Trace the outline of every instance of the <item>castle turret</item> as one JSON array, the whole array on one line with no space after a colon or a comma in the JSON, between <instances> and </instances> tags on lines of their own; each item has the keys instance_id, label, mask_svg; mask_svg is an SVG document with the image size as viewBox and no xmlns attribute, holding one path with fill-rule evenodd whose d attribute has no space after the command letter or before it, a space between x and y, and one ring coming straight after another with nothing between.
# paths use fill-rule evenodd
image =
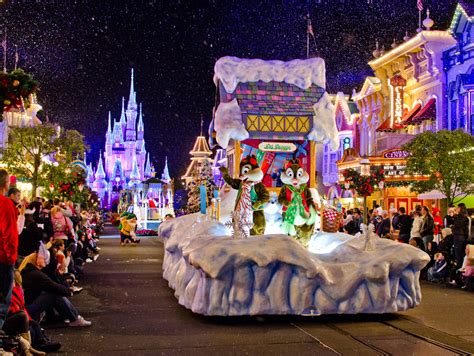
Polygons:
<instances>
[{"instance_id":1,"label":"castle turret","mask_svg":"<svg viewBox=\"0 0 474 356\"><path fill-rule=\"evenodd\" d=\"M136 94L134 90L134 73L132 68L131 75L131 82L129 98L128 104L126 112L127 120L126 137L126 141L136 141L136 123L137 113Z\"/></svg>"},{"instance_id":2,"label":"castle turret","mask_svg":"<svg viewBox=\"0 0 474 356\"><path fill-rule=\"evenodd\" d=\"M117 144L123 144L123 137L120 122L118 122L114 121L113 135L113 139L112 141L114 145Z\"/></svg>"},{"instance_id":3,"label":"castle turret","mask_svg":"<svg viewBox=\"0 0 474 356\"><path fill-rule=\"evenodd\" d=\"M130 176L130 180L133 181L138 181L138 183L141 179L141 178L137 162L137 160L136 155L133 160L132 170Z\"/></svg>"},{"instance_id":4,"label":"castle turret","mask_svg":"<svg viewBox=\"0 0 474 356\"><path fill-rule=\"evenodd\" d=\"M161 179L164 183L170 183L171 181L171 180L168 168L167 157L165 159L165 164Z\"/></svg>"},{"instance_id":5,"label":"castle turret","mask_svg":"<svg viewBox=\"0 0 474 356\"><path fill-rule=\"evenodd\" d=\"M103 166L102 156L102 152L100 150L99 162L97 170L95 174L95 182L103 180L107 177L106 176Z\"/></svg>"},{"instance_id":6,"label":"castle turret","mask_svg":"<svg viewBox=\"0 0 474 356\"><path fill-rule=\"evenodd\" d=\"M142 103L140 103L139 119L137 131L137 140L139 141L143 140L144 136L144 127L142 113Z\"/></svg>"},{"instance_id":7,"label":"castle turret","mask_svg":"<svg viewBox=\"0 0 474 356\"><path fill-rule=\"evenodd\" d=\"M147 152L146 158L146 162L144 174L144 178L146 179L151 177L152 175L151 167L149 158L149 154Z\"/></svg>"}]
</instances>

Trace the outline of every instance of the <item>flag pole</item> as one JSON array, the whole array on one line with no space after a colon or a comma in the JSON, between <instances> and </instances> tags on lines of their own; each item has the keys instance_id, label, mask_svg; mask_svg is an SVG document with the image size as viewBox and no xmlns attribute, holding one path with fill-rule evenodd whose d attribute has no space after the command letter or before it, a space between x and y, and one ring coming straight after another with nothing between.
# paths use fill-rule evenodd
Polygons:
<instances>
[{"instance_id":1,"label":"flag pole","mask_svg":"<svg viewBox=\"0 0 474 356\"><path fill-rule=\"evenodd\" d=\"M5 27L5 29L4 40L2 44L3 46L3 56L4 62L3 69L4 73L7 73L6 67L7 53L7 32Z\"/></svg>"},{"instance_id":2,"label":"flag pole","mask_svg":"<svg viewBox=\"0 0 474 356\"><path fill-rule=\"evenodd\" d=\"M309 58L309 29L310 23L309 12L307 15L307 45L306 44L307 49L306 53L307 57L308 60Z\"/></svg>"},{"instance_id":3,"label":"flag pole","mask_svg":"<svg viewBox=\"0 0 474 356\"><path fill-rule=\"evenodd\" d=\"M419 10L419 25L418 29L422 29L421 25L422 23L422 19L421 21L422 17L422 12L423 11Z\"/></svg>"},{"instance_id":4,"label":"flag pole","mask_svg":"<svg viewBox=\"0 0 474 356\"><path fill-rule=\"evenodd\" d=\"M18 63L19 60L18 47L19 46L15 45L15 63L14 68L16 71Z\"/></svg>"}]
</instances>

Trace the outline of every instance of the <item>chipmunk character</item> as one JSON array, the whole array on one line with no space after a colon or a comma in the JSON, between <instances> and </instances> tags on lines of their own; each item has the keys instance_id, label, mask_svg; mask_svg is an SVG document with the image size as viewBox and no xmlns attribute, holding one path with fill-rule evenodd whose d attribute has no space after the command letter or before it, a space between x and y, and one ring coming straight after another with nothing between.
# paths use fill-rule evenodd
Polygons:
<instances>
[{"instance_id":1,"label":"chipmunk character","mask_svg":"<svg viewBox=\"0 0 474 356\"><path fill-rule=\"evenodd\" d=\"M307 185L309 179L309 175L303 168L299 160L295 159L287 162L281 174L281 180L283 184L278 200L283 207L283 223L282 228L289 236L296 236L296 239L306 246L313 232L315 220L317 215L315 205L310 191Z\"/></svg>"},{"instance_id":2,"label":"chipmunk character","mask_svg":"<svg viewBox=\"0 0 474 356\"><path fill-rule=\"evenodd\" d=\"M264 233L265 229L265 217L263 209L265 204L269 199L269 193L261 181L263 178L263 173L257 162L257 158L254 155L246 157L241 161L240 166L239 178L235 179L228 174L228 169L224 167L220 167L220 171L222 172L224 181L233 188L238 190L234 211L240 212L243 222L248 226L253 225L250 231L250 235L260 235Z\"/></svg>"}]
</instances>

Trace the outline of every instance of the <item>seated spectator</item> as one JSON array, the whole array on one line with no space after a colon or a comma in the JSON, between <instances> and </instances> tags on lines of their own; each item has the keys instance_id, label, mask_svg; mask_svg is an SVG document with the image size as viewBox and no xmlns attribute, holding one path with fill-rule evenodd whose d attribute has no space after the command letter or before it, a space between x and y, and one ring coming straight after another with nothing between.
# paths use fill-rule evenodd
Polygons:
<instances>
[{"instance_id":1,"label":"seated spectator","mask_svg":"<svg viewBox=\"0 0 474 356\"><path fill-rule=\"evenodd\" d=\"M435 254L434 259L434 265L428 269L427 279L431 282L443 282L449 275L449 269L448 264L443 254L439 252Z\"/></svg>"},{"instance_id":2,"label":"seated spectator","mask_svg":"<svg viewBox=\"0 0 474 356\"><path fill-rule=\"evenodd\" d=\"M468 255L468 251L466 251L466 258L465 265L462 270L462 276L464 284L462 288L464 289L473 290L474 288L474 256L470 256ZM467 246L472 246L474 249L474 245L469 245Z\"/></svg>"},{"instance_id":3,"label":"seated spectator","mask_svg":"<svg viewBox=\"0 0 474 356\"><path fill-rule=\"evenodd\" d=\"M56 206L51 209L51 220L54 232L53 239L60 239L65 240L72 239L73 233L73 225L71 221L68 217L64 215L62 209Z\"/></svg>"},{"instance_id":4,"label":"seated spectator","mask_svg":"<svg viewBox=\"0 0 474 356\"><path fill-rule=\"evenodd\" d=\"M346 224L345 229L349 235L355 235L360 232L361 232L361 213L359 209L355 208L352 212L352 219Z\"/></svg>"},{"instance_id":5,"label":"seated spectator","mask_svg":"<svg viewBox=\"0 0 474 356\"><path fill-rule=\"evenodd\" d=\"M14 287L13 287L11 304L8 313L8 325L4 328L7 333L11 335L19 335L27 342L22 342L23 349L28 351L33 355L44 355L45 352L56 352L61 348L61 344L52 342L44 333L42 329L38 323L31 319L26 309L24 299L24 293L22 287L22 281L20 272L16 269L14 279Z\"/></svg>"},{"instance_id":6,"label":"seated spectator","mask_svg":"<svg viewBox=\"0 0 474 356\"><path fill-rule=\"evenodd\" d=\"M67 287L52 280L51 278L41 271L49 262L49 253L43 245L41 245L38 253L34 254L35 256L25 260L28 262L20 267L25 294L25 298L28 312L35 321L39 321L41 313L51 309L56 310L62 318L69 321L69 326L90 326L91 322L84 319L78 312L68 298L72 295L72 291ZM34 259L34 263L30 262Z\"/></svg>"}]
</instances>

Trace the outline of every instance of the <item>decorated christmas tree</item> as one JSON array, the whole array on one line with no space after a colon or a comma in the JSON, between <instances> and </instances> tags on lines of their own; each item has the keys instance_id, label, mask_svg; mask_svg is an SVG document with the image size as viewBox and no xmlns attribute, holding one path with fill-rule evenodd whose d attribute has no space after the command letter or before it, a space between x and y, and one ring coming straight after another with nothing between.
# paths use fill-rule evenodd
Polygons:
<instances>
[{"instance_id":1,"label":"decorated christmas tree","mask_svg":"<svg viewBox=\"0 0 474 356\"><path fill-rule=\"evenodd\" d=\"M212 171L212 166L211 162L204 161L196 172L192 174L193 179L190 180L187 186L188 198L187 209L187 213L192 213L200 211L200 186L203 185L206 187L207 197L207 206L209 206L212 198L214 197L214 191L218 189L214 182L214 179Z\"/></svg>"}]
</instances>

